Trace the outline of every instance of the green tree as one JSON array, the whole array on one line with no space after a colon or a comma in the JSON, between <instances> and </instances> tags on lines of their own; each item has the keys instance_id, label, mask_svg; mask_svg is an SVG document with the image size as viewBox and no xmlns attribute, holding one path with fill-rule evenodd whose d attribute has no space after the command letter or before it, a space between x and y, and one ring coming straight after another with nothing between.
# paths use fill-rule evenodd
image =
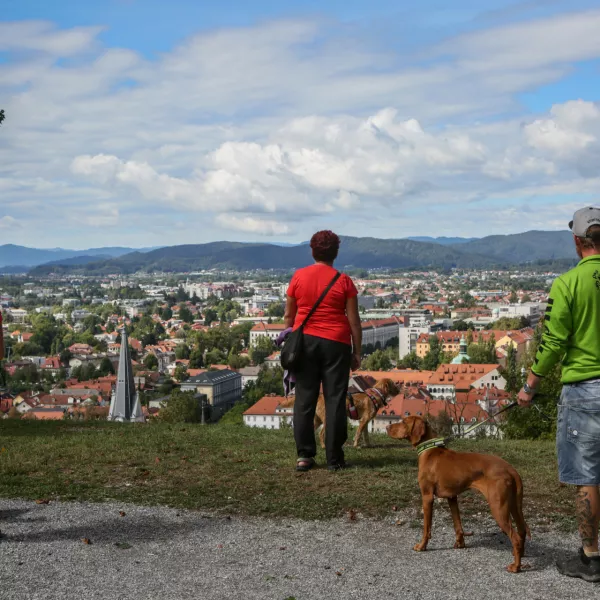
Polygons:
<instances>
[{"instance_id":1,"label":"green tree","mask_svg":"<svg viewBox=\"0 0 600 600\"><path fill-rule=\"evenodd\" d=\"M115 374L115 370L112 361L108 357L104 357L101 362L98 371L98 376L106 376Z\"/></svg>"},{"instance_id":2,"label":"green tree","mask_svg":"<svg viewBox=\"0 0 600 600\"><path fill-rule=\"evenodd\" d=\"M144 358L143 363L147 370L157 370L158 368L158 360L157 358L154 354L150 353Z\"/></svg>"},{"instance_id":3,"label":"green tree","mask_svg":"<svg viewBox=\"0 0 600 600\"><path fill-rule=\"evenodd\" d=\"M189 368L198 369L202 368L204 365L204 359L203 354L200 350L196 348L191 352L189 360Z\"/></svg>"},{"instance_id":4,"label":"green tree","mask_svg":"<svg viewBox=\"0 0 600 600\"><path fill-rule=\"evenodd\" d=\"M384 351L380 350L376 350L372 354L362 361L362 368L366 370L375 371L386 371L391 369L392 365L389 357Z\"/></svg>"},{"instance_id":5,"label":"green tree","mask_svg":"<svg viewBox=\"0 0 600 600\"><path fill-rule=\"evenodd\" d=\"M194 318L190 310L190 309L185 306L180 306L179 313L179 319L186 323L191 324L193 323L194 319Z\"/></svg>"},{"instance_id":6,"label":"green tree","mask_svg":"<svg viewBox=\"0 0 600 600\"><path fill-rule=\"evenodd\" d=\"M423 360L419 357L417 355L415 351L414 351L401 358L398 363L396 367L403 369L410 369L421 370L423 366Z\"/></svg>"},{"instance_id":7,"label":"green tree","mask_svg":"<svg viewBox=\"0 0 600 600\"><path fill-rule=\"evenodd\" d=\"M170 423L196 423L201 421L201 404L198 398L196 398L194 392L189 392L173 391L168 401L162 404L158 417L162 421Z\"/></svg>"},{"instance_id":8,"label":"green tree","mask_svg":"<svg viewBox=\"0 0 600 600\"><path fill-rule=\"evenodd\" d=\"M206 353L205 359L206 365L211 365L226 364L226 355L220 350L215 348Z\"/></svg>"},{"instance_id":9,"label":"green tree","mask_svg":"<svg viewBox=\"0 0 600 600\"><path fill-rule=\"evenodd\" d=\"M161 318L165 321L172 319L173 314L171 309L168 305L166 308L164 308L161 314Z\"/></svg>"},{"instance_id":10,"label":"green tree","mask_svg":"<svg viewBox=\"0 0 600 600\"><path fill-rule=\"evenodd\" d=\"M180 344L176 347L175 351L175 355L178 360L182 360L189 359L191 354L189 346L185 344Z\"/></svg>"},{"instance_id":11,"label":"green tree","mask_svg":"<svg viewBox=\"0 0 600 600\"><path fill-rule=\"evenodd\" d=\"M250 364L250 359L246 356L241 356L237 353L232 350L228 357L228 364L231 369L237 370L246 367Z\"/></svg>"},{"instance_id":12,"label":"green tree","mask_svg":"<svg viewBox=\"0 0 600 600\"><path fill-rule=\"evenodd\" d=\"M213 322L218 321L218 316L217 312L213 309L207 309L204 313L204 325L206 326L210 326Z\"/></svg>"},{"instance_id":13,"label":"green tree","mask_svg":"<svg viewBox=\"0 0 600 600\"><path fill-rule=\"evenodd\" d=\"M510 295L509 298L509 303L514 304L518 303L518 295L517 295L515 290L512 290Z\"/></svg>"},{"instance_id":14,"label":"green tree","mask_svg":"<svg viewBox=\"0 0 600 600\"><path fill-rule=\"evenodd\" d=\"M174 372L174 379L175 379L180 382L185 381L189 378L189 374L186 366L182 364L177 366Z\"/></svg>"},{"instance_id":15,"label":"green tree","mask_svg":"<svg viewBox=\"0 0 600 600\"><path fill-rule=\"evenodd\" d=\"M284 392L283 385L283 377L284 373L282 367L269 367L263 364L260 368L256 383L262 393L261 397L268 394L274 394L280 396L282 396Z\"/></svg>"},{"instance_id":16,"label":"green tree","mask_svg":"<svg viewBox=\"0 0 600 600\"><path fill-rule=\"evenodd\" d=\"M267 315L271 317L278 318L278 319L283 317L285 312L285 306L283 302L275 302L270 305L267 310Z\"/></svg>"},{"instance_id":17,"label":"green tree","mask_svg":"<svg viewBox=\"0 0 600 600\"><path fill-rule=\"evenodd\" d=\"M259 336L255 344L250 351L250 356L255 365L262 365L267 357L271 355L274 351L275 347L273 341L269 337L265 336Z\"/></svg>"},{"instance_id":18,"label":"green tree","mask_svg":"<svg viewBox=\"0 0 600 600\"><path fill-rule=\"evenodd\" d=\"M435 371L442 362L444 355L442 347L439 340L435 334L429 337L429 351L423 360L423 370Z\"/></svg>"},{"instance_id":19,"label":"green tree","mask_svg":"<svg viewBox=\"0 0 600 600\"><path fill-rule=\"evenodd\" d=\"M507 348L506 366L503 370L503 375L506 380L505 390L511 394L516 395L522 385L521 376L518 368L517 359L517 351L511 343Z\"/></svg>"}]
</instances>

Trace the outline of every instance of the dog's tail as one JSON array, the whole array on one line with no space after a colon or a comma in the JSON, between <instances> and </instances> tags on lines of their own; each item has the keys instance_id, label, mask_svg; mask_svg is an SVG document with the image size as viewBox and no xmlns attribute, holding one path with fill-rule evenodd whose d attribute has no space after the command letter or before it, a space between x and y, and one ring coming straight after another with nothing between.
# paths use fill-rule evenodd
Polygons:
<instances>
[{"instance_id":1,"label":"dog's tail","mask_svg":"<svg viewBox=\"0 0 600 600\"><path fill-rule=\"evenodd\" d=\"M511 513L517 527L517 530L522 536L525 532L527 539L531 540L531 532L524 518L523 511L523 486L521 478L517 472L515 478L516 490L515 499L512 507L511 508Z\"/></svg>"}]
</instances>

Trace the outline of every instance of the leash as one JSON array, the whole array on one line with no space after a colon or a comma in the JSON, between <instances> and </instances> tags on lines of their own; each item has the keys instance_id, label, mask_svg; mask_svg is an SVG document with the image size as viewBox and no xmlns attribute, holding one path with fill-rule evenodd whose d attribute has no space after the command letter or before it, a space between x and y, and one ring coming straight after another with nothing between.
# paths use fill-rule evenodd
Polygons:
<instances>
[{"instance_id":1,"label":"leash","mask_svg":"<svg viewBox=\"0 0 600 600\"><path fill-rule=\"evenodd\" d=\"M424 452L434 448L444 447L454 439L465 437L470 433L494 419L501 414L519 405L518 402L514 401L493 415L484 420L469 427L460 434L453 434L444 438L435 438L421 443L416 446L417 454L419 456Z\"/></svg>"}]
</instances>

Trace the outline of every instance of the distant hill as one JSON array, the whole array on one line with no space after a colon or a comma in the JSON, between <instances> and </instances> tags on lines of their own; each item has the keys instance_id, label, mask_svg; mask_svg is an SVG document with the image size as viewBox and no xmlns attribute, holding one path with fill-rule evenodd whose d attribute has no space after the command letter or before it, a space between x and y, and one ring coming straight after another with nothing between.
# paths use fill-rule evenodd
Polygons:
<instances>
[{"instance_id":1,"label":"distant hill","mask_svg":"<svg viewBox=\"0 0 600 600\"><path fill-rule=\"evenodd\" d=\"M249 244L230 242L215 242L206 244L166 247L144 254L136 252L114 259L90 263L80 269L92 274L125 273L163 271L178 272L217 268L227 268L243 270L268 269L287 270L305 266L311 262L310 249L305 245L284 247L267 244ZM466 255L450 247L407 240L386 240L370 238L343 237L337 264L341 267L372 268L423 268L438 267L449 268L460 266L475 268L490 266L494 263L493 259L474 255ZM40 266L31 273L40 275L52 272L69 272L77 269L73 265L58 265Z\"/></svg>"},{"instance_id":2,"label":"distant hill","mask_svg":"<svg viewBox=\"0 0 600 600\"><path fill-rule=\"evenodd\" d=\"M478 238L447 237L444 236L440 237L417 236L415 237L409 237L405 239L415 241L431 243L436 243L442 245L457 245L466 243L472 241L480 239Z\"/></svg>"},{"instance_id":3,"label":"distant hill","mask_svg":"<svg viewBox=\"0 0 600 600\"><path fill-rule=\"evenodd\" d=\"M533 231L520 234L493 236L448 245L404 239L387 239L343 237L337 264L341 268L393 268L397 269L456 268L485 268L532 264L567 265L576 260L571 234L567 232L548 232ZM30 272L35 275L43 275L53 272L71 273L75 272L96 275L116 273L127 274L142 271L186 272L216 268L242 270L272 269L288 271L311 263L310 249L305 245L283 246L260 243L212 242L207 244L184 245L161 248L144 253L137 251L114 258L99 260L86 256L39 266Z\"/></svg>"},{"instance_id":4,"label":"distant hill","mask_svg":"<svg viewBox=\"0 0 600 600\"><path fill-rule=\"evenodd\" d=\"M514 264L518 264L540 260L546 261L556 259L577 259L573 241L573 235L568 231L533 231L510 235L498 235L490 236L460 245L461 251L471 254L481 254Z\"/></svg>"},{"instance_id":5,"label":"distant hill","mask_svg":"<svg viewBox=\"0 0 600 600\"><path fill-rule=\"evenodd\" d=\"M83 250L72 250L59 248L51 249L40 249L32 248L11 244L0 245L0 267L16 266L23 267L31 267L51 262L61 261L81 256L101 258L115 258L135 251L131 248L121 247L115 247L95 248ZM153 248L141 249L141 251L147 251Z\"/></svg>"}]
</instances>

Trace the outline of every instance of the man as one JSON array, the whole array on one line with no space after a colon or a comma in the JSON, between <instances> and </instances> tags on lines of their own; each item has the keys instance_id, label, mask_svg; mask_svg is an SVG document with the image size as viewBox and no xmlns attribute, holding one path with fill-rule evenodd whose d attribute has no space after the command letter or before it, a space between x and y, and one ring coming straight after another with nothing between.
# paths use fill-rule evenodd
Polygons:
<instances>
[{"instance_id":1,"label":"man","mask_svg":"<svg viewBox=\"0 0 600 600\"><path fill-rule=\"evenodd\" d=\"M598 528L600 520L600 365L600 208L588 207L577 211L569 225L573 233L577 253L581 260L575 268L557 278L552 286L546 311L543 336L528 379L518 396L519 405L527 406L531 403L540 380L562 359L562 378L563 388L558 410L557 433L557 447L560 482L577 486L576 510L582 546L577 556L556 562L559 572L567 576L578 577L590 582L600 582L600 557L598 551Z\"/></svg>"}]
</instances>

